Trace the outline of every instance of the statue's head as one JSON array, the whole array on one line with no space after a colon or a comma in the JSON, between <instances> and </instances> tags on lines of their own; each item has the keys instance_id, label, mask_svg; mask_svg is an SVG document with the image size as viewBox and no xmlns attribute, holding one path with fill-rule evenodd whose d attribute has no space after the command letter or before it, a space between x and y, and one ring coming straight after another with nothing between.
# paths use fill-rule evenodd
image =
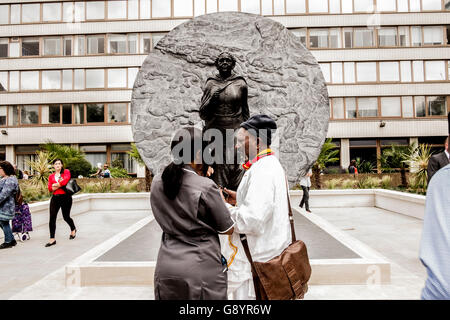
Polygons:
<instances>
[{"instance_id":1,"label":"statue's head","mask_svg":"<svg viewBox=\"0 0 450 320\"><path fill-rule=\"evenodd\" d=\"M236 62L235 58L229 53L227 52L221 52L217 58L216 57L215 64L216 68L220 71L230 71L234 69Z\"/></svg>"}]
</instances>

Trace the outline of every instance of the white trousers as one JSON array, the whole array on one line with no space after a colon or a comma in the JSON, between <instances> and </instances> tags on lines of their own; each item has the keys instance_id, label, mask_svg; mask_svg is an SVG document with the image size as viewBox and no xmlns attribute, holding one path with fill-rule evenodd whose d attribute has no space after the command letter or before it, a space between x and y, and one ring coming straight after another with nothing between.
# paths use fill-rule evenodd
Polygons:
<instances>
[{"instance_id":1,"label":"white trousers","mask_svg":"<svg viewBox=\"0 0 450 320\"><path fill-rule=\"evenodd\" d=\"M252 279L248 279L248 280L241 282L236 282L228 281L228 299L231 300L255 300L256 298L253 281Z\"/></svg>"}]
</instances>

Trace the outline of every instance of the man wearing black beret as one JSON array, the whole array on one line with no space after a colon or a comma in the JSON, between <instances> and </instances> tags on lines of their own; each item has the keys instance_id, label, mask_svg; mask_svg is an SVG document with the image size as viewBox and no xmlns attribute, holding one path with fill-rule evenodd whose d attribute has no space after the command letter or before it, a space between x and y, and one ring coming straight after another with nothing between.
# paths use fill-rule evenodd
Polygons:
<instances>
[{"instance_id":1,"label":"man wearing black beret","mask_svg":"<svg viewBox=\"0 0 450 320\"><path fill-rule=\"evenodd\" d=\"M240 240L239 234L245 234L253 261L258 262L265 262L280 254L291 242L290 224L288 213L287 185L284 171L278 159L270 148L274 134L277 128L275 121L267 115L262 114L253 116L241 124L237 134L236 148L241 149L249 160L243 166L245 173L236 192L226 189L225 190L229 195L227 204L232 218L235 222L235 231L222 245L222 251L228 262L228 287L229 299L256 299L250 264Z\"/></svg>"}]
</instances>

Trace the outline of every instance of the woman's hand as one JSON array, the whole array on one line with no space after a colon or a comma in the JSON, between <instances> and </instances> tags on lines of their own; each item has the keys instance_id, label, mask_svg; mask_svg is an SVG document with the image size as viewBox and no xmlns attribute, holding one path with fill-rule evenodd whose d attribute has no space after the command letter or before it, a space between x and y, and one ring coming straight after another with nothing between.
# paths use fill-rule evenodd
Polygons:
<instances>
[{"instance_id":1,"label":"woman's hand","mask_svg":"<svg viewBox=\"0 0 450 320\"><path fill-rule=\"evenodd\" d=\"M229 195L227 199L226 198L226 202L234 206L235 204L236 206L236 192L228 189L226 188L224 188L224 191Z\"/></svg>"},{"instance_id":2,"label":"woman's hand","mask_svg":"<svg viewBox=\"0 0 450 320\"><path fill-rule=\"evenodd\" d=\"M207 169L206 176L208 177L212 176L214 172L214 169L210 166L208 166L208 171Z\"/></svg>"}]
</instances>

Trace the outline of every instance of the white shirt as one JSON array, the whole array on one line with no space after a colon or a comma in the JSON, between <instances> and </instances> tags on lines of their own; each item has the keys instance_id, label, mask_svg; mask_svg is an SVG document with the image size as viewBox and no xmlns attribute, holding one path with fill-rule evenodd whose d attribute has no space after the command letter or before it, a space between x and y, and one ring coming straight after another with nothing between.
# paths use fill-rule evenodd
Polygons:
<instances>
[{"instance_id":1,"label":"white shirt","mask_svg":"<svg viewBox=\"0 0 450 320\"><path fill-rule=\"evenodd\" d=\"M221 236L222 253L229 263L228 280L234 282L242 282L252 278L251 268L240 241L239 234L246 234L249 247L253 260L259 262L265 262L279 255L291 242L291 235L288 208L285 173L278 159L274 156L266 156L255 163L245 173L237 191L237 203L236 207L228 205L232 218L235 222L234 233L230 236Z\"/></svg>"},{"instance_id":2,"label":"white shirt","mask_svg":"<svg viewBox=\"0 0 450 320\"><path fill-rule=\"evenodd\" d=\"M309 176L307 175L303 176L300 180L300 185L303 186L307 187L311 187L311 181ZM311 173L312 175L312 169L309 169L308 173L306 174Z\"/></svg>"}]
</instances>

